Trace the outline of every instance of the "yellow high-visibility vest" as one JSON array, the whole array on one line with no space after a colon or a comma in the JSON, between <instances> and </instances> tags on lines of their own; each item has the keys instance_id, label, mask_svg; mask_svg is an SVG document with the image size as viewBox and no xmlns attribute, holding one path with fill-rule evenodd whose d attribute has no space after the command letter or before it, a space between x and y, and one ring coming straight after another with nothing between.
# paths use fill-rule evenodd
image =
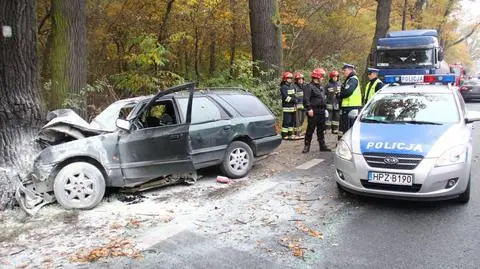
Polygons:
<instances>
[{"instance_id":1,"label":"yellow high-visibility vest","mask_svg":"<svg viewBox=\"0 0 480 269\"><path fill-rule=\"evenodd\" d=\"M348 84L348 80L352 79L356 79L357 81L357 85L355 89L352 94L348 97L342 99L342 103L341 106L344 107L361 107L362 105L362 98L360 85L358 77L355 75L354 75L347 80L346 84Z\"/></svg>"}]
</instances>

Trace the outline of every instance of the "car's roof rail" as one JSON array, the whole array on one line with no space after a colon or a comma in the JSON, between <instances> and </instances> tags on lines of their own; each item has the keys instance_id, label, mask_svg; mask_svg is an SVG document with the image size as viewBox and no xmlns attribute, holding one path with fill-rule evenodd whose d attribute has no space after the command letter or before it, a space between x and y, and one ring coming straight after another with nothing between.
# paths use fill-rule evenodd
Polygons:
<instances>
[{"instance_id":1,"label":"car's roof rail","mask_svg":"<svg viewBox=\"0 0 480 269\"><path fill-rule=\"evenodd\" d=\"M197 91L203 91L201 92L208 91L242 91L246 92L246 90L242 87L204 87L200 88L196 88Z\"/></svg>"}]
</instances>

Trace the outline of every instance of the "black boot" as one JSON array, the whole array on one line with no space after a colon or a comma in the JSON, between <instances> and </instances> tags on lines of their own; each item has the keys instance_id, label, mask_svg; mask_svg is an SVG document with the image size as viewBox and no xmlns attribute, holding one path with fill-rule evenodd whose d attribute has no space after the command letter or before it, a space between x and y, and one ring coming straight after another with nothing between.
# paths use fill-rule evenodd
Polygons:
<instances>
[{"instance_id":1,"label":"black boot","mask_svg":"<svg viewBox=\"0 0 480 269\"><path fill-rule=\"evenodd\" d=\"M327 152L331 152L331 150L326 146L327 145L323 143L321 144L320 145L320 151Z\"/></svg>"},{"instance_id":2,"label":"black boot","mask_svg":"<svg viewBox=\"0 0 480 269\"><path fill-rule=\"evenodd\" d=\"M304 147L303 151L301 152L304 153L308 153L310 150L310 145L308 144L307 143Z\"/></svg>"}]
</instances>

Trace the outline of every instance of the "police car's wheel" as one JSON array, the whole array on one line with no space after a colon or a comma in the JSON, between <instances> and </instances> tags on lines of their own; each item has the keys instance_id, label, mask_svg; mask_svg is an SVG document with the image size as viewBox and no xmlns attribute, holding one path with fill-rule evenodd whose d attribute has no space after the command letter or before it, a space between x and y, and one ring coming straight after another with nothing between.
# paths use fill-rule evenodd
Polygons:
<instances>
[{"instance_id":1,"label":"police car's wheel","mask_svg":"<svg viewBox=\"0 0 480 269\"><path fill-rule=\"evenodd\" d=\"M74 162L63 167L56 176L54 182L54 192L56 200L64 207L68 209L90 209L95 207L101 201L104 196L106 186L104 177L101 171L95 166L86 162Z\"/></svg>"},{"instance_id":2,"label":"police car's wheel","mask_svg":"<svg viewBox=\"0 0 480 269\"><path fill-rule=\"evenodd\" d=\"M225 154L224 160L220 167L222 172L227 176L231 178L240 178L246 176L250 170L253 164L254 159L253 152L249 145L241 141L233 141L228 147Z\"/></svg>"},{"instance_id":3,"label":"police car's wheel","mask_svg":"<svg viewBox=\"0 0 480 269\"><path fill-rule=\"evenodd\" d=\"M461 194L460 195L457 199L458 202L463 203L468 203L470 199L470 186L471 182L470 175L468 182L466 190Z\"/></svg>"}]
</instances>

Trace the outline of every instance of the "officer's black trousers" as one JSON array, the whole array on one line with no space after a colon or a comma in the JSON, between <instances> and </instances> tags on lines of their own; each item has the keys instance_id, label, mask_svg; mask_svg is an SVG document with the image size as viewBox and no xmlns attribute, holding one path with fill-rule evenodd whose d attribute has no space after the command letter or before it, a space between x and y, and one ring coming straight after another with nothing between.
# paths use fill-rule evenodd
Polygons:
<instances>
[{"instance_id":1,"label":"officer's black trousers","mask_svg":"<svg viewBox=\"0 0 480 269\"><path fill-rule=\"evenodd\" d=\"M312 140L313 134L316 128L317 134L317 138L320 146L321 145L325 145L324 130L325 132L325 112L322 113L316 112L313 117L311 117L307 115L308 123L306 132L305 137L305 145L310 145Z\"/></svg>"}]
</instances>

